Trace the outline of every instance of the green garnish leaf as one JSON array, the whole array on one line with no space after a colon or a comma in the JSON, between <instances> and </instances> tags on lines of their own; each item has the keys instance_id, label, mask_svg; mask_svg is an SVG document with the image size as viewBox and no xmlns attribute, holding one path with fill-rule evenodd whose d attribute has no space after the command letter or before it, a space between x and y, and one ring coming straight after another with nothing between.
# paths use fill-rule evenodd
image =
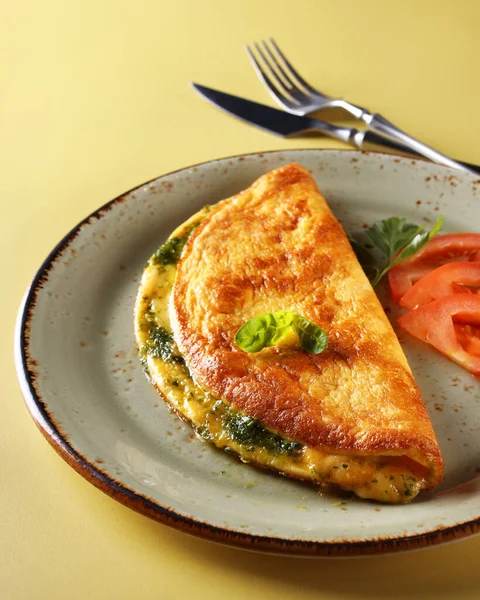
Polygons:
<instances>
[{"instance_id":1,"label":"green garnish leaf","mask_svg":"<svg viewBox=\"0 0 480 600\"><path fill-rule=\"evenodd\" d=\"M310 354L318 354L324 351L328 345L328 337L326 332L321 328L307 319L299 315L295 315L293 321L293 328L299 338L301 347Z\"/></svg>"},{"instance_id":2,"label":"green garnish leaf","mask_svg":"<svg viewBox=\"0 0 480 600\"><path fill-rule=\"evenodd\" d=\"M397 252L409 244L412 240L423 228L406 222L405 218L393 217L378 222L365 231L376 247L378 247L387 257L387 261L390 262Z\"/></svg>"},{"instance_id":3,"label":"green garnish leaf","mask_svg":"<svg viewBox=\"0 0 480 600\"><path fill-rule=\"evenodd\" d=\"M423 226L421 229L413 238L401 251L395 259L390 263L390 268L411 257L415 254L431 239L439 232L443 224L443 217L439 216L431 231L427 232L423 231Z\"/></svg>"},{"instance_id":4,"label":"green garnish leaf","mask_svg":"<svg viewBox=\"0 0 480 600\"><path fill-rule=\"evenodd\" d=\"M424 225L418 226L406 222L405 218L393 217L376 223L365 232L375 246L386 255L387 262L383 269L377 266L373 257L363 246L354 240L350 239L352 246L365 270L370 269L374 270L375 276L372 281L373 288L390 269L414 255L426 245L440 230L443 224L443 217L440 215L430 232L424 230Z\"/></svg>"},{"instance_id":5,"label":"green garnish leaf","mask_svg":"<svg viewBox=\"0 0 480 600\"><path fill-rule=\"evenodd\" d=\"M246 322L237 332L235 336L235 342L239 347L247 352L258 352L264 348L276 345L287 331L291 328L292 322L292 313L282 311L275 313L266 313L253 318Z\"/></svg>"},{"instance_id":6,"label":"green garnish leaf","mask_svg":"<svg viewBox=\"0 0 480 600\"><path fill-rule=\"evenodd\" d=\"M235 336L235 343L243 350L247 352L258 352L266 347L277 346L287 336L293 332L297 335L301 347L309 353L318 354L324 351L328 345L328 336L324 330L309 320L291 311L279 311L260 315L249 320L238 330Z\"/></svg>"}]
</instances>

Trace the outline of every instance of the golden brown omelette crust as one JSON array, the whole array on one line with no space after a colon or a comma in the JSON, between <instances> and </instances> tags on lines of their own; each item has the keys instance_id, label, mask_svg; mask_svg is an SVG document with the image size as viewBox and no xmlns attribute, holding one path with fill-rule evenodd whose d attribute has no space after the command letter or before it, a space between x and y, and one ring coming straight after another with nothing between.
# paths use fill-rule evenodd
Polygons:
<instances>
[{"instance_id":1,"label":"golden brown omelette crust","mask_svg":"<svg viewBox=\"0 0 480 600\"><path fill-rule=\"evenodd\" d=\"M208 215L188 242L178 268L173 293L173 317L175 340L199 384L272 429L313 447L355 454L405 455L429 468L428 481L432 486L440 481L443 471L443 459L421 396L393 330L352 249L342 228L331 212L309 172L298 165L291 164L266 174L246 190L218 206ZM273 348L249 355L234 344L235 332L248 320L258 314L291 309L326 329L329 337L329 348L317 356L303 351Z\"/></svg>"}]
</instances>

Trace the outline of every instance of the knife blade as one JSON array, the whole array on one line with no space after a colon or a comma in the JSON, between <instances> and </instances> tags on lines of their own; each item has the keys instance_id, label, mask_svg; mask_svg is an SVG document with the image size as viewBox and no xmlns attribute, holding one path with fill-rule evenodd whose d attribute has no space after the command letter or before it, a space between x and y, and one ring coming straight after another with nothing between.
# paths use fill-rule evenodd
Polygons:
<instances>
[{"instance_id":1,"label":"knife blade","mask_svg":"<svg viewBox=\"0 0 480 600\"><path fill-rule=\"evenodd\" d=\"M318 130L328 136L361 149L368 143L414 155L419 156L410 149L390 139L368 130L361 130L351 127L336 126L321 120L289 113L246 99L195 83L191 83L192 87L203 97L212 104L227 113L247 123L284 138L299 136L307 132ZM480 166L462 162L461 164L480 173Z\"/></svg>"}]
</instances>

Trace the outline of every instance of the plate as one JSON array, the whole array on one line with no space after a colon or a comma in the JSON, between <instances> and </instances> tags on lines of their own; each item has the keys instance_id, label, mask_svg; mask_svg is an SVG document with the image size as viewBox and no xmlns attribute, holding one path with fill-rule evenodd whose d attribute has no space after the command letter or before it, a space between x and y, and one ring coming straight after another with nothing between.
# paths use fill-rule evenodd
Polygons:
<instances>
[{"instance_id":1,"label":"plate","mask_svg":"<svg viewBox=\"0 0 480 600\"><path fill-rule=\"evenodd\" d=\"M378 219L396 215L415 223L431 223L443 213L446 231L469 231L480 221L480 180L422 161L353 151L295 150L225 158L191 167L160 177L119 197L97 210L66 235L44 261L25 296L17 323L15 352L18 376L29 411L49 442L73 468L106 493L133 509L170 526L207 539L254 550L304 555L341 556L382 553L419 548L477 533L480 528L480 382L427 346L398 333L426 402L447 465L442 485L405 506L388 506L341 495L323 494L315 488L255 469L197 439L190 428L171 413L147 381L136 354L133 330L133 303L145 262L175 227L205 204L212 204L249 186L260 175L280 165L295 161L311 170L328 202L348 232L356 234Z\"/></svg>"}]
</instances>

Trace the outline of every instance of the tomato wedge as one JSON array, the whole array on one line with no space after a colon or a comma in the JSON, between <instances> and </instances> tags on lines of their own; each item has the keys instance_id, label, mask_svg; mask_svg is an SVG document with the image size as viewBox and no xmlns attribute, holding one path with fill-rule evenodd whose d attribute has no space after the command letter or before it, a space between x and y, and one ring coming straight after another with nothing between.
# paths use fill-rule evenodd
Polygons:
<instances>
[{"instance_id":1,"label":"tomato wedge","mask_svg":"<svg viewBox=\"0 0 480 600\"><path fill-rule=\"evenodd\" d=\"M473 374L480 378L480 357L478 353L480 339L477 334L480 326L480 295L456 293L431 302L413 310L398 319L399 324L410 334L425 342L430 344L453 361L460 365Z\"/></svg>"},{"instance_id":2,"label":"tomato wedge","mask_svg":"<svg viewBox=\"0 0 480 600\"><path fill-rule=\"evenodd\" d=\"M405 295L415 282L439 266L451 262L480 261L480 234L470 233L450 234L438 235L433 238L413 257L402 262L390 270L388 275L390 287L393 299L397 302Z\"/></svg>"},{"instance_id":3,"label":"tomato wedge","mask_svg":"<svg viewBox=\"0 0 480 600\"><path fill-rule=\"evenodd\" d=\"M456 333L457 339L463 348L469 353L480 357L480 328L476 328L469 325L464 325L454 324L454 328Z\"/></svg>"},{"instance_id":4,"label":"tomato wedge","mask_svg":"<svg viewBox=\"0 0 480 600\"><path fill-rule=\"evenodd\" d=\"M399 302L402 306L412 309L448 295L455 293L475 293L471 288L480 288L480 262L451 262L437 268L424 276L411 287L401 298Z\"/></svg>"}]
</instances>

